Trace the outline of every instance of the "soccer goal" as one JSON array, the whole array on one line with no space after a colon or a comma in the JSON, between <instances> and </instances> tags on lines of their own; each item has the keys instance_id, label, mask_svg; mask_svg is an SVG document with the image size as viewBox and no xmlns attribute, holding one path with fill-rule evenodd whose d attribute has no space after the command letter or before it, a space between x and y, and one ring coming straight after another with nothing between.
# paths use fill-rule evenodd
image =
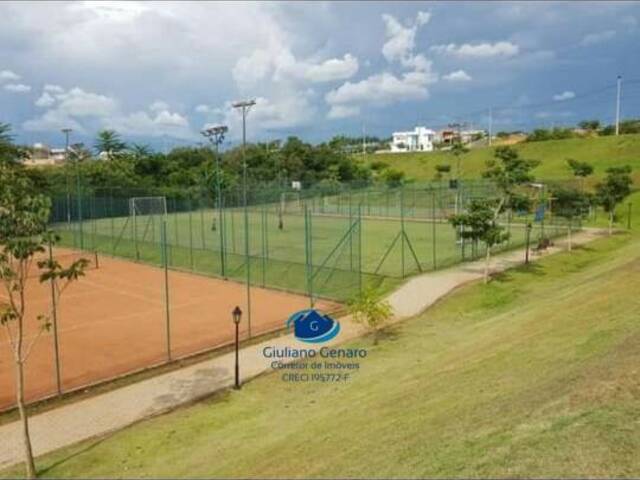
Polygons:
<instances>
[{"instance_id":1,"label":"soccer goal","mask_svg":"<svg viewBox=\"0 0 640 480\"><path fill-rule=\"evenodd\" d=\"M130 220L132 225L133 236L136 243L141 242L150 242L154 243L160 240L160 231L162 223L166 218L167 214L166 197L162 196L151 196L149 197L133 197L129 199Z\"/></svg>"}]
</instances>

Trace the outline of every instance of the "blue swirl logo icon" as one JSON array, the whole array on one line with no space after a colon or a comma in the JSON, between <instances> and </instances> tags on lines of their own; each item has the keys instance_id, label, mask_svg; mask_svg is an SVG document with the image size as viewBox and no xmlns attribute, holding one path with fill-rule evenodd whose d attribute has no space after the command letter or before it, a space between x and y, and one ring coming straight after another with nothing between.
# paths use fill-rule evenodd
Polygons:
<instances>
[{"instance_id":1,"label":"blue swirl logo icon","mask_svg":"<svg viewBox=\"0 0 640 480\"><path fill-rule=\"evenodd\" d=\"M323 343L328 341L335 337L340 331L340 323L327 315L324 315L313 309L306 309L295 313L290 316L286 323L287 329L294 325L294 335L298 340L309 343Z\"/></svg>"}]
</instances>

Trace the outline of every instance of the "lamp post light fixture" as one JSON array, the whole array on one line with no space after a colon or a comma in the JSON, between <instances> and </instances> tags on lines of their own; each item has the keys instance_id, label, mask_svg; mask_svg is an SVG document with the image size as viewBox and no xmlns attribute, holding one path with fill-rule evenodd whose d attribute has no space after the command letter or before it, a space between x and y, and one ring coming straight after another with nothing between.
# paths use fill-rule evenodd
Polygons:
<instances>
[{"instance_id":1,"label":"lamp post light fixture","mask_svg":"<svg viewBox=\"0 0 640 480\"><path fill-rule=\"evenodd\" d=\"M237 305L232 312L232 316L235 327L235 381L234 388L237 390L241 388L239 374L239 326L242 315L242 310Z\"/></svg>"},{"instance_id":2,"label":"lamp post light fixture","mask_svg":"<svg viewBox=\"0 0 640 480\"><path fill-rule=\"evenodd\" d=\"M224 246L224 226L222 208L221 181L220 156L219 149L220 144L223 142L225 135L228 131L228 127L224 125L218 125L203 129L201 133L204 137L208 139L211 144L215 146L216 170L216 191L218 211L221 248L220 249L221 271L222 276L225 277L225 258L223 244ZM215 230L215 222L213 226Z\"/></svg>"}]
</instances>

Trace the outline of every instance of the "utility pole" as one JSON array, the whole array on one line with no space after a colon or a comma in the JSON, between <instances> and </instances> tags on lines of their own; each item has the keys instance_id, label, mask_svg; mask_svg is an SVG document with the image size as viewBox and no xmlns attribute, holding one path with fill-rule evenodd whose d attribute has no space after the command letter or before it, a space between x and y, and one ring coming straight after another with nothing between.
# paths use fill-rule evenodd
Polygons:
<instances>
[{"instance_id":1,"label":"utility pole","mask_svg":"<svg viewBox=\"0 0 640 480\"><path fill-rule=\"evenodd\" d=\"M489 134L488 145L491 146L492 144L492 109L490 106L489 111Z\"/></svg>"},{"instance_id":2,"label":"utility pole","mask_svg":"<svg viewBox=\"0 0 640 480\"><path fill-rule=\"evenodd\" d=\"M621 84L622 78L619 74L617 77L617 85L616 108L616 116L615 135L618 136L619 134L619 130L620 110L621 88Z\"/></svg>"},{"instance_id":3,"label":"utility pole","mask_svg":"<svg viewBox=\"0 0 640 480\"><path fill-rule=\"evenodd\" d=\"M71 222L71 211L70 188L70 184L68 172L69 148L69 136L72 129L68 128L61 129L65 136L65 153L64 155L65 169L67 172L67 217L68 227L70 230Z\"/></svg>"},{"instance_id":4,"label":"utility pole","mask_svg":"<svg viewBox=\"0 0 640 480\"><path fill-rule=\"evenodd\" d=\"M208 139L211 144L215 146L216 170L216 192L219 221L220 239L220 249L221 275L225 278L225 265L224 242L224 221L222 215L223 212L222 207L221 182L220 156L219 151L219 145L223 142L225 134L228 130L228 126L220 125L205 129L201 133L204 137Z\"/></svg>"},{"instance_id":5,"label":"utility pole","mask_svg":"<svg viewBox=\"0 0 640 480\"><path fill-rule=\"evenodd\" d=\"M365 126L363 122L362 129L362 152L363 158L365 157L366 153L366 139Z\"/></svg>"},{"instance_id":6,"label":"utility pole","mask_svg":"<svg viewBox=\"0 0 640 480\"><path fill-rule=\"evenodd\" d=\"M246 149L246 117L251 107L256 104L255 100L246 100L232 104L233 108L240 109L242 116L242 147L243 169L243 196L245 241L245 257L247 265L247 277L246 281L247 291L247 306L248 334L251 339L251 313L250 290L250 263L249 240L248 230L249 226L247 204L247 172Z\"/></svg>"}]
</instances>

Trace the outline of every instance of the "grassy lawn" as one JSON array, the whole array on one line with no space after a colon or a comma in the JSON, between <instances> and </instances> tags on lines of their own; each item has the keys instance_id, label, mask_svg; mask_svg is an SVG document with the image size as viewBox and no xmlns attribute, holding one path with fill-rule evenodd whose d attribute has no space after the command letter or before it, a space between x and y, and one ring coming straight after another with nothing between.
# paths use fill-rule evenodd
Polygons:
<instances>
[{"instance_id":1,"label":"grassy lawn","mask_svg":"<svg viewBox=\"0 0 640 480\"><path fill-rule=\"evenodd\" d=\"M633 169L633 177L636 184L640 183L640 135L622 135L617 137L613 136L582 139L555 140L517 144L515 147L524 158L536 159L543 162L533 171L537 178L551 180L572 179L572 174L566 163L566 159L571 158L591 163L595 169L593 178L588 179L587 185L592 185L605 175L605 169L613 165L630 165ZM375 154L367 156L367 161L384 161L394 168L403 171L412 179L426 181L434 178L436 164L450 164L455 172L455 159L449 152L432 152L430 153L392 154ZM462 157L463 178L478 178L485 169L485 162L493 156L494 148L477 148Z\"/></svg>"},{"instance_id":2,"label":"grassy lawn","mask_svg":"<svg viewBox=\"0 0 640 480\"><path fill-rule=\"evenodd\" d=\"M286 384L276 375L262 376L238 391L224 393L209 400L136 425L101 439L91 440L38 459L38 466L44 477L360 477L640 477L640 435L637 422L640 417L640 335L638 291L640 287L640 240L632 234L620 234L566 254L545 258L532 267L507 272L487 286L475 283L459 289L422 315L391 328L377 347L366 338L349 345L368 348L369 354L350 381L343 384ZM12 469L3 475L14 476L21 472Z\"/></svg>"}]
</instances>

